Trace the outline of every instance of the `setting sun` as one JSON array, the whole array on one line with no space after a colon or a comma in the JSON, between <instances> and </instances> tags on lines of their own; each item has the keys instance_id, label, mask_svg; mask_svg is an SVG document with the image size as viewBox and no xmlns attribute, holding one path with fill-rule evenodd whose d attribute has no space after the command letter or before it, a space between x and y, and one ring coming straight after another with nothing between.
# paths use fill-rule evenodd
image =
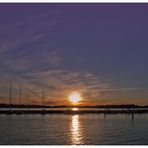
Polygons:
<instances>
[{"instance_id":1,"label":"setting sun","mask_svg":"<svg viewBox=\"0 0 148 148\"><path fill-rule=\"evenodd\" d=\"M81 96L80 93L76 92L73 92L73 93L69 95L69 100L73 103L77 103L81 100Z\"/></svg>"}]
</instances>

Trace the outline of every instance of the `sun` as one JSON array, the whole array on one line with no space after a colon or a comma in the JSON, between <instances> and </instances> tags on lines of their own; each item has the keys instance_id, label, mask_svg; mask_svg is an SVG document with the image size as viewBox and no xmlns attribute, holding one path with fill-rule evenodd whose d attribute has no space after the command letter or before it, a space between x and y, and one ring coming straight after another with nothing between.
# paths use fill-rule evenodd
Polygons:
<instances>
[{"instance_id":1,"label":"sun","mask_svg":"<svg viewBox=\"0 0 148 148\"><path fill-rule=\"evenodd\" d=\"M74 92L70 94L69 97L69 101L73 103L74 104L78 103L81 99L81 97L80 93L76 92Z\"/></svg>"}]
</instances>

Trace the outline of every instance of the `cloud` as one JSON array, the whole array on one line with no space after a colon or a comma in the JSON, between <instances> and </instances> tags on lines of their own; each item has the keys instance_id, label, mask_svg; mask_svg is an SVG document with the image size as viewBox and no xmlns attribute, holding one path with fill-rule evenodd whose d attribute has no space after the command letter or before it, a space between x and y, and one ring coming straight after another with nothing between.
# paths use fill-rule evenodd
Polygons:
<instances>
[{"instance_id":1,"label":"cloud","mask_svg":"<svg viewBox=\"0 0 148 148\"><path fill-rule=\"evenodd\" d=\"M16 73L13 73L13 92L14 90L18 96L19 88L20 84L21 84L23 92L23 96L26 96L28 93L33 100L37 100L36 102L41 101L42 91L43 90L45 91L46 101L49 102L58 102L63 104L68 101L67 100L68 96L72 91L76 91L80 92L85 100L88 101L95 99L99 96L101 88L107 88L109 84L102 82L105 81L101 78L99 78L94 75L89 75L88 73L72 72L61 69L57 69L53 70L49 70L41 72L34 72L22 74L20 75ZM8 85L7 90L9 86L10 85ZM7 83L9 82L8 80Z\"/></svg>"},{"instance_id":2,"label":"cloud","mask_svg":"<svg viewBox=\"0 0 148 148\"><path fill-rule=\"evenodd\" d=\"M139 104L144 105L148 103L147 99L148 97L148 93L147 95L148 88L138 88L132 87L134 88L130 87L132 88L126 87L128 88L115 88L103 89L101 90L101 94L100 103L103 104Z\"/></svg>"},{"instance_id":3,"label":"cloud","mask_svg":"<svg viewBox=\"0 0 148 148\"><path fill-rule=\"evenodd\" d=\"M51 13L41 14L33 17L33 16L23 21L17 22L13 27L11 26L9 27L10 31L5 31L5 34L1 35L0 38L1 38L0 45L0 64L14 71L29 71L37 69L42 66L43 69L46 69L47 66L51 65L55 66L59 64L60 60L58 56L58 51L55 46L54 48L54 43L50 37L48 37L48 34L50 34L50 29L59 21L57 20L52 20L52 19L47 22L47 19L41 22L40 23L38 19L47 16L55 14L55 12L49 12ZM25 28L21 28L24 24L25 22ZM34 24L26 24L27 23L31 22ZM38 23L35 26L34 23ZM36 22L33 21L36 20Z\"/></svg>"}]
</instances>

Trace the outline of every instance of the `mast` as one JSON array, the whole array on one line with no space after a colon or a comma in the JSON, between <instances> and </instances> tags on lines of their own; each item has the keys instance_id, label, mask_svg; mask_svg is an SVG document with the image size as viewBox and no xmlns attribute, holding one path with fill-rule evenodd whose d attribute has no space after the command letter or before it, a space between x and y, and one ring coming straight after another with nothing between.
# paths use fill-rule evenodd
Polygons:
<instances>
[{"instance_id":1,"label":"mast","mask_svg":"<svg viewBox=\"0 0 148 148\"><path fill-rule=\"evenodd\" d=\"M21 89L21 85L20 88L20 111L21 109L21 92L22 94Z\"/></svg>"},{"instance_id":2,"label":"mast","mask_svg":"<svg viewBox=\"0 0 148 148\"><path fill-rule=\"evenodd\" d=\"M43 89L42 98L42 110L44 110L44 91Z\"/></svg>"},{"instance_id":3,"label":"mast","mask_svg":"<svg viewBox=\"0 0 148 148\"><path fill-rule=\"evenodd\" d=\"M27 95L27 108L29 104L28 105L29 95Z\"/></svg>"},{"instance_id":4,"label":"mast","mask_svg":"<svg viewBox=\"0 0 148 148\"><path fill-rule=\"evenodd\" d=\"M20 107L21 105L21 85L20 87Z\"/></svg>"},{"instance_id":5,"label":"mast","mask_svg":"<svg viewBox=\"0 0 148 148\"><path fill-rule=\"evenodd\" d=\"M10 80L10 91L9 102L10 108L9 108L11 111L12 99L12 82Z\"/></svg>"}]
</instances>

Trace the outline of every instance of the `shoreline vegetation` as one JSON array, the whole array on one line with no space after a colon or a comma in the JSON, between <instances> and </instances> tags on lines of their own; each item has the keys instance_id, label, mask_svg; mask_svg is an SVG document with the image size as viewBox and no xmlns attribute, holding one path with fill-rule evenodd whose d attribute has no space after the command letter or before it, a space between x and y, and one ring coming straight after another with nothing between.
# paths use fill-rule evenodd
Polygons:
<instances>
[{"instance_id":1,"label":"shoreline vegetation","mask_svg":"<svg viewBox=\"0 0 148 148\"><path fill-rule=\"evenodd\" d=\"M68 105L64 105L56 106L57 105L53 106L41 105L35 105L31 104L33 105L29 104L31 105L20 104L22 105L14 104L9 105L11 104L0 104L0 108L44 108L42 107L47 108L75 108L73 107L82 108L97 108L95 109L100 108L120 108L118 109L127 108L148 108L148 105L143 105L143 106L141 105L129 104L113 105L104 105L88 106L78 106L70 105L72 106Z\"/></svg>"},{"instance_id":2,"label":"shoreline vegetation","mask_svg":"<svg viewBox=\"0 0 148 148\"><path fill-rule=\"evenodd\" d=\"M74 110L70 109L62 110L49 110L43 109L39 110L35 109L37 110L34 110L30 109L32 110L27 109L26 111L26 109L24 110L20 109L16 110L9 109L5 110L0 110L0 114L8 114L6 115L13 114L19 115L22 114L105 114L103 115L112 114L132 114L130 115L139 114L144 114L148 113L148 109L104 109L90 110L92 109L88 110L89 109L81 110Z\"/></svg>"}]
</instances>

